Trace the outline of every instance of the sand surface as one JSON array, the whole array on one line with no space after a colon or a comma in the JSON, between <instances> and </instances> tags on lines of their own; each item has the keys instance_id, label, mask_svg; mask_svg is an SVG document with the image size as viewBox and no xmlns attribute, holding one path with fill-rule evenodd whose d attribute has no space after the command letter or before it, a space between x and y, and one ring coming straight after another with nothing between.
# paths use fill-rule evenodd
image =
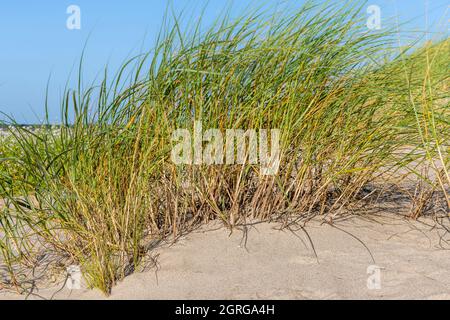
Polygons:
<instances>
[{"instance_id":1,"label":"sand surface","mask_svg":"<svg viewBox=\"0 0 450 320\"><path fill-rule=\"evenodd\" d=\"M279 224L263 223L249 226L246 239L242 231L237 230L231 234L217 223L213 223L187 235L173 245L166 244L157 249L159 270L153 269L145 272L132 274L115 287L109 299L405 299L450 299L450 234L443 229L435 227L433 219L423 219L419 222L414 222L392 215L384 215L370 218L354 217L335 223L338 228L312 221L305 228L314 245L318 261L305 232L300 229L294 233L288 230L278 231ZM58 299L106 299L99 291L84 289L71 291L66 288L54 296ZM367 267L380 268L381 289L369 289L367 283L369 276ZM60 286L35 292L43 297L50 298ZM0 299L24 299L24 297L0 291ZM40 299L32 295L28 299Z\"/></svg>"}]
</instances>

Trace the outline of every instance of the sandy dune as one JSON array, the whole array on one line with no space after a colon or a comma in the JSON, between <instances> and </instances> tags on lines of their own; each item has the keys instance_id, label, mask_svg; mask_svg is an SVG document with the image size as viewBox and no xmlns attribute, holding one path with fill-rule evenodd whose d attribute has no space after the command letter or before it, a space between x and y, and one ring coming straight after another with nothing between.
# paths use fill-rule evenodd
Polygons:
<instances>
[{"instance_id":1,"label":"sandy dune","mask_svg":"<svg viewBox=\"0 0 450 320\"><path fill-rule=\"evenodd\" d=\"M411 222L398 217L385 215L369 219L355 217L336 223L337 228L315 222L309 224L305 229L313 241L319 262L316 258L306 235L301 229L294 234L288 230L278 231L279 225L266 223L254 225L248 229L246 249L244 245L243 233L236 230L232 235L217 224L211 224L187 236L172 246L165 245L157 249L159 269L131 275L115 287L109 299L380 299L450 299L450 235L440 228L432 228L436 224L430 219L423 219L419 222ZM65 289L55 295L56 299L105 299L101 292L84 289L71 291ZM381 289L369 289L367 285L367 267L375 265L381 268ZM50 297L58 288L36 291L43 297ZM3 292L0 297L4 299L23 299L23 297ZM372 262L371 253L376 261ZM33 300L39 297L29 296Z\"/></svg>"}]
</instances>

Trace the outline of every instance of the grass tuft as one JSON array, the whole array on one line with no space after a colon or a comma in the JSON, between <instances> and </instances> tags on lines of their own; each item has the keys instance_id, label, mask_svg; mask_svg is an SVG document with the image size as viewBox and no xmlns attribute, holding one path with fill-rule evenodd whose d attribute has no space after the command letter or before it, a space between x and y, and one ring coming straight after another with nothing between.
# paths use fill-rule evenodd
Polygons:
<instances>
[{"instance_id":1,"label":"grass tuft","mask_svg":"<svg viewBox=\"0 0 450 320\"><path fill-rule=\"evenodd\" d=\"M181 235L199 224L218 219L231 229L249 219L280 219L293 215L307 219L320 215L329 220L361 200L361 192L387 174L403 177L415 172L422 186L444 192L448 205L449 168L448 40L432 45L428 45L412 54L403 53L395 55L395 37L391 31L374 32L367 29L363 20L363 2L352 1L341 4L310 2L297 11L281 16L258 11L230 20L226 16L204 32L200 32L201 20L183 33L180 20L175 18L163 28L152 52L127 61L112 79L106 71L99 85L86 88L82 86L82 62L77 89L67 89L61 103L61 125L57 127L42 127L36 130L17 126L11 118L9 133L0 146L0 194L5 203L0 213L0 253L8 272L3 285L21 287L31 276L20 272L17 266L34 267L41 262L42 252L54 252L63 259L62 265L79 264L89 285L109 294L116 282L140 267L152 241ZM273 176L263 176L258 165L175 165L170 159L173 131L182 127L192 131L195 121L201 121L203 128L230 129L280 129L281 163L279 173ZM423 207L419 204L413 216L417 217ZM426 164L426 172L419 171Z\"/></svg>"}]
</instances>

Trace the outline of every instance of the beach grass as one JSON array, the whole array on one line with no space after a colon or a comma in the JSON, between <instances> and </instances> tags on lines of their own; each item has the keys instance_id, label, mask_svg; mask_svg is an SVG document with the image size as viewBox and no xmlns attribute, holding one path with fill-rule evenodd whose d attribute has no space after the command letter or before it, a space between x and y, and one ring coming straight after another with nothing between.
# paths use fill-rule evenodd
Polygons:
<instances>
[{"instance_id":1,"label":"beach grass","mask_svg":"<svg viewBox=\"0 0 450 320\"><path fill-rule=\"evenodd\" d=\"M30 275L20 273L15 266L20 265L32 268L39 264L42 253L50 250L65 258L64 264L79 264L89 285L109 294L115 283L139 268L153 241L181 235L202 223L220 219L230 230L250 219L281 221L292 216L307 220L318 216L330 220L361 200L361 192L389 174L401 178L415 173L420 198L427 200L423 192L440 190L448 200L449 172L448 39L412 51L398 48L394 31L369 31L364 23L363 2L350 1L345 4L308 2L302 9L280 16L261 11L245 14L234 20L226 15L205 31L200 22L184 27L179 19L169 15L153 50L130 60L112 77L105 71L103 80L97 85L85 87L82 80L83 65L80 61L78 87L67 89L61 102L61 123L56 129L46 126L36 130L20 127L11 119L9 133L0 146L0 194L5 203L0 214L0 252L8 274L3 280L3 286L22 288ZM280 129L280 167L277 175L262 175L256 164L176 165L171 161L172 133L181 128L193 131L195 121L201 121L203 128L226 129ZM418 206L413 215L417 218L424 206Z\"/></svg>"}]
</instances>

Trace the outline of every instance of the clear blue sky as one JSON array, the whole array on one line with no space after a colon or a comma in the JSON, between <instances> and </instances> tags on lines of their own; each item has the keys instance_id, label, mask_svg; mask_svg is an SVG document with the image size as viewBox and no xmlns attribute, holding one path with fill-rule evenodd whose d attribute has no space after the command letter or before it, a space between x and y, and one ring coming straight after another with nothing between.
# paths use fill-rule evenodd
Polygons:
<instances>
[{"instance_id":1,"label":"clear blue sky","mask_svg":"<svg viewBox=\"0 0 450 320\"><path fill-rule=\"evenodd\" d=\"M50 88L50 120L58 123L59 113L58 101L71 69L77 62L87 38L90 33L85 63L85 77L92 80L107 62L114 69L130 54L141 52L142 44L145 51L151 49L158 31L165 11L167 0L57 0L1 0L0 5L0 110L15 117L20 123L37 123L44 118L44 101L46 84L50 73L52 77ZM368 0L367 5L375 4L380 7L383 20L391 19L398 14L400 21L414 20L403 29L438 32L448 37L449 19L449 0ZM69 16L66 12L68 6L74 4L81 8L81 30L67 30L66 21ZM194 15L204 7L205 1L191 0L172 0L175 11L184 9ZM228 1L222 0L210 0L206 12L206 20L213 20L225 6ZM233 5L233 13L238 14L248 6L260 6L261 0L236 0ZM299 6L304 0L284 0L285 5ZM269 5L284 1L278 0L264 0ZM427 5L429 9L427 28L425 14Z\"/></svg>"}]
</instances>

